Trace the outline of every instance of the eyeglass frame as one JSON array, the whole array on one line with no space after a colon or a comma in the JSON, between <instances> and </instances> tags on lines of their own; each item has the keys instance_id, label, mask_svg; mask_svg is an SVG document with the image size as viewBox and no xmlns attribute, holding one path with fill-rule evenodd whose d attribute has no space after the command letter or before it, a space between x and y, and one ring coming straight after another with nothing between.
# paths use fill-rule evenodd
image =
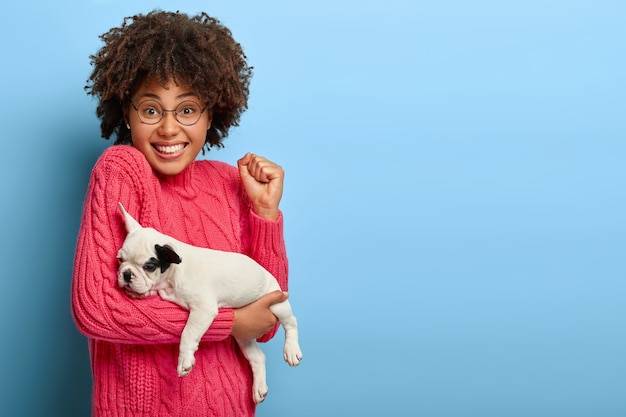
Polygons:
<instances>
[{"instance_id":1,"label":"eyeglass frame","mask_svg":"<svg viewBox=\"0 0 626 417\"><path fill-rule=\"evenodd\" d=\"M200 119L205 110L207 109L208 105L206 105L201 109L197 120L190 124L186 124L181 122L177 117L179 113L176 110L184 103L188 102L196 104L199 108L200 106L198 103L192 100L185 100L181 102L177 105L175 109L168 110L163 108L159 103L155 100L148 99L140 102L137 107L132 101L129 101L130 105L134 108L137 113L138 118L141 123L147 125L155 125L161 122L165 116L165 112L173 112L175 120L180 124L184 126L192 126L196 124ZM138 106L148 101L156 103L161 109L161 118L153 123L148 123L143 120L140 116Z\"/></svg>"}]
</instances>

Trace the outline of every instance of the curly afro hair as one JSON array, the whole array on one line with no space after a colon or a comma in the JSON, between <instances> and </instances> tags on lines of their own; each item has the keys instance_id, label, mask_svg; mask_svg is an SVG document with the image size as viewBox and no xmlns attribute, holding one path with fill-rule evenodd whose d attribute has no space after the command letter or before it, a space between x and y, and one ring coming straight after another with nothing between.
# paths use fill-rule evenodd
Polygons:
<instances>
[{"instance_id":1,"label":"curly afro hair","mask_svg":"<svg viewBox=\"0 0 626 417\"><path fill-rule=\"evenodd\" d=\"M202 13L191 17L184 13L155 10L147 14L126 17L120 27L113 28L100 36L105 45L95 54L90 56L93 71L87 81L86 92L98 99L97 115L101 122L102 137L108 139L115 133L116 137L115 144L132 144L131 135L124 119L124 110L128 108L130 98L141 84L153 80L164 86L170 81L190 87L212 112L212 122L207 134L203 151L215 147L223 147L222 141L227 135L230 127L238 125L240 116L247 108L250 80L253 68L248 65L241 46L233 38L231 32L216 19Z\"/></svg>"}]
</instances>

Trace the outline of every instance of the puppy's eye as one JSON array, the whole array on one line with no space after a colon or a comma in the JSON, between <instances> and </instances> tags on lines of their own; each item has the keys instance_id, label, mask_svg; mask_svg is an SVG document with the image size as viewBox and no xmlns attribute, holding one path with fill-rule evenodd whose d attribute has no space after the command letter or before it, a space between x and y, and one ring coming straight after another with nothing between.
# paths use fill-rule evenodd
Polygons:
<instances>
[{"instance_id":1,"label":"puppy's eye","mask_svg":"<svg viewBox=\"0 0 626 417\"><path fill-rule=\"evenodd\" d=\"M153 272L157 269L158 265L156 262L152 261L149 261L144 264L143 269L147 271L148 272Z\"/></svg>"},{"instance_id":2,"label":"puppy's eye","mask_svg":"<svg viewBox=\"0 0 626 417\"><path fill-rule=\"evenodd\" d=\"M119 263L123 263L124 261L122 257L118 257L117 259Z\"/></svg>"}]
</instances>

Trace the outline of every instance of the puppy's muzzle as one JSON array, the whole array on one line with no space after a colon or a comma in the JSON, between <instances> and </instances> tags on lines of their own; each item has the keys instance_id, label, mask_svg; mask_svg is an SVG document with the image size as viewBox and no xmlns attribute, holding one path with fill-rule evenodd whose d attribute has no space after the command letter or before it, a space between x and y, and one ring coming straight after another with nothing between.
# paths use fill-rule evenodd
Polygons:
<instances>
[{"instance_id":1,"label":"puppy's muzzle","mask_svg":"<svg viewBox=\"0 0 626 417\"><path fill-rule=\"evenodd\" d=\"M132 280L132 274L130 270L125 270L123 273L123 278L125 282L125 283L130 284Z\"/></svg>"}]
</instances>

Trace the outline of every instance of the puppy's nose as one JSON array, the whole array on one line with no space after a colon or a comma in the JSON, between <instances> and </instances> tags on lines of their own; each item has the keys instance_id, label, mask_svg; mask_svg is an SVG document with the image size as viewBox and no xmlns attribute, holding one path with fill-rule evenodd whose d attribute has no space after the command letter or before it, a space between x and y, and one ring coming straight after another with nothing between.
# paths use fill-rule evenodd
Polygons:
<instances>
[{"instance_id":1,"label":"puppy's nose","mask_svg":"<svg viewBox=\"0 0 626 417\"><path fill-rule=\"evenodd\" d=\"M130 283L132 279L132 274L130 270L126 270L123 272L123 276L124 280L126 283Z\"/></svg>"}]
</instances>

